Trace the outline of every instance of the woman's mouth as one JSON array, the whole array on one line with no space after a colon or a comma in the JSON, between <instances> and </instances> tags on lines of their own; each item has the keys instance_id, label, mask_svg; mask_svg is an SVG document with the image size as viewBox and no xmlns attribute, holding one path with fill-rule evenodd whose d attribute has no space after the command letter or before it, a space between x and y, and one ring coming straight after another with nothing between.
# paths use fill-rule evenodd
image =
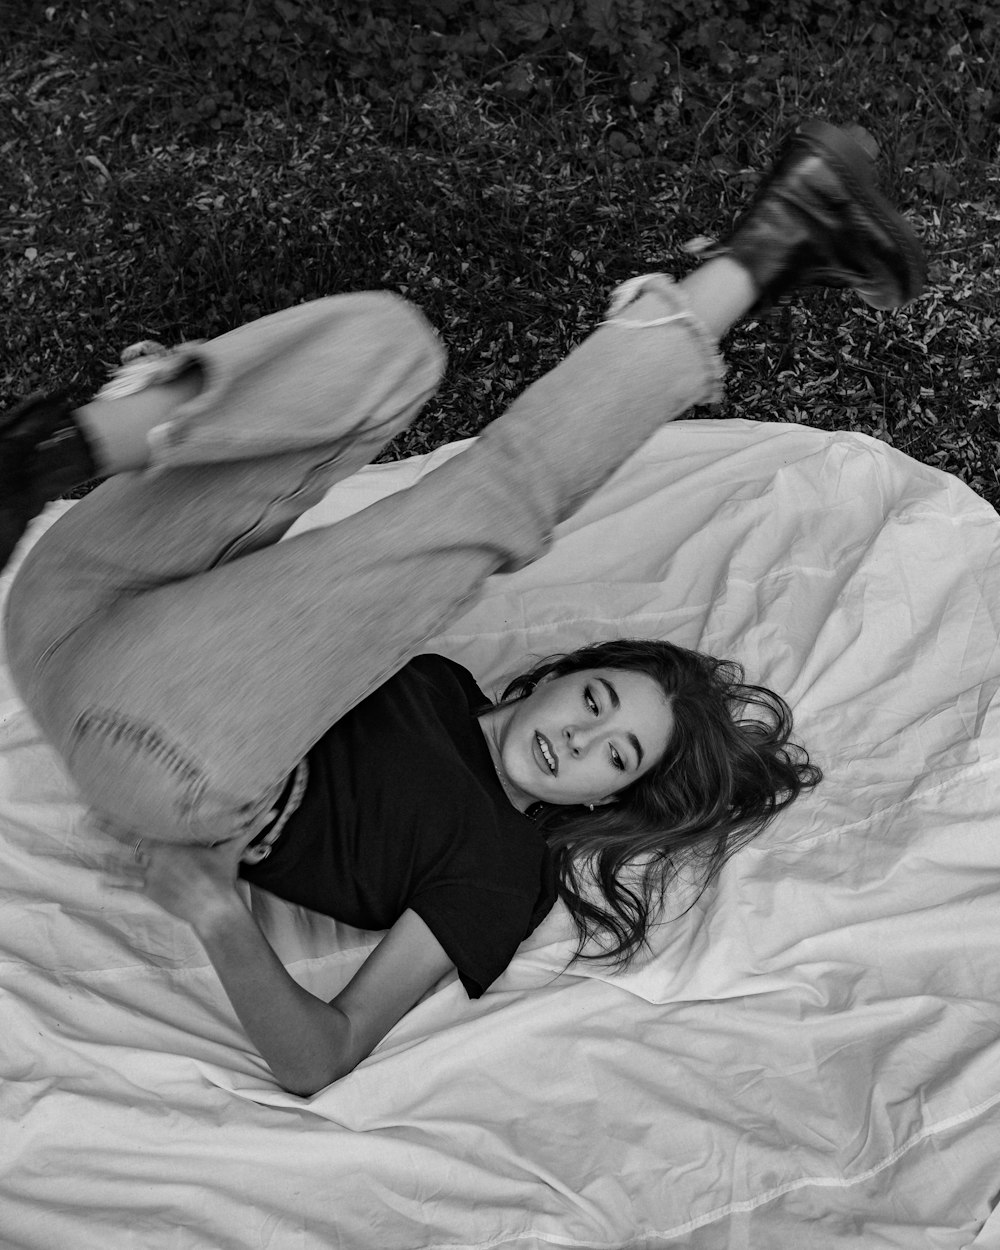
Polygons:
<instances>
[{"instance_id":1,"label":"woman's mouth","mask_svg":"<svg viewBox=\"0 0 1000 1250\"><path fill-rule=\"evenodd\" d=\"M544 766L543 770L555 777L558 773L558 761L550 743L544 735L537 731L534 736L537 753L541 761L540 766Z\"/></svg>"}]
</instances>

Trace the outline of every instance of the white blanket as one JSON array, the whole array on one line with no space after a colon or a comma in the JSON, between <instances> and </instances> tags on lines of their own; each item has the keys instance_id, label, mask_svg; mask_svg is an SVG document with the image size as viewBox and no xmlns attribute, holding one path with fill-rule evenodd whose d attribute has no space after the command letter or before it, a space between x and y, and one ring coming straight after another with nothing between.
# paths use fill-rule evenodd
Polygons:
<instances>
[{"instance_id":1,"label":"white blanket","mask_svg":"<svg viewBox=\"0 0 1000 1250\"><path fill-rule=\"evenodd\" d=\"M72 787L0 672L0 1245L6 1250L388 1250L475 1247L899 1248L1000 1248L1000 1213L989 1218L1000 1184L1000 520L962 484L860 435L827 435L791 425L690 421L664 428L559 534L551 553L518 574L493 578L479 604L429 645L466 663L489 690L533 656L614 635L658 636L745 662L751 678L784 692L796 710L796 728L827 776L729 864L717 888L655 931L653 960L621 978L581 963L564 972L573 931L559 907L487 995L473 1003L452 976L421 1002L353 1074L307 1101L281 1092L245 1039L192 933L141 897L107 891L98 870L111 849L76 802ZM333 995L377 939L254 892L253 905L293 975L315 992ZM411 461L371 468L335 491L301 523L322 524L403 486L461 449L461 444Z\"/></svg>"}]
</instances>

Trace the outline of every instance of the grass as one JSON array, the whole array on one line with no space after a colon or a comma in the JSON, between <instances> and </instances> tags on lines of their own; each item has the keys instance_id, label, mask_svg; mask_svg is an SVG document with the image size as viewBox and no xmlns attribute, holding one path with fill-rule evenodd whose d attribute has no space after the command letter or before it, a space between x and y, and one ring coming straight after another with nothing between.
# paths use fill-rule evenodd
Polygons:
<instances>
[{"instance_id":1,"label":"grass","mask_svg":"<svg viewBox=\"0 0 1000 1250\"><path fill-rule=\"evenodd\" d=\"M386 455L400 457L475 433L593 326L614 283L653 268L682 274L694 263L684 243L726 231L783 134L807 115L861 123L880 141L886 190L902 207L927 248L931 280L926 294L904 311L875 313L846 293L809 291L766 321L743 323L724 344L730 367L727 399L717 414L864 432L961 478L996 507L1000 502L1000 308L996 262L1000 69L996 48L953 21L938 42L897 41L844 19L819 39L791 21L778 25L765 58L723 57L711 65L677 60L647 103L637 107L611 73L567 57L561 76L531 56L497 67L439 66L403 98L348 77L307 104L251 97L214 125L172 120L168 104L184 73L177 58L144 77L104 64L122 83L113 94L94 89L94 53L64 38L41 9L0 52L3 271L4 349L0 356L0 404L39 388L67 386L84 397L104 380L121 347L139 338L201 338L304 299L350 289L393 288L421 306L442 334L451 360L441 393Z\"/></svg>"}]
</instances>

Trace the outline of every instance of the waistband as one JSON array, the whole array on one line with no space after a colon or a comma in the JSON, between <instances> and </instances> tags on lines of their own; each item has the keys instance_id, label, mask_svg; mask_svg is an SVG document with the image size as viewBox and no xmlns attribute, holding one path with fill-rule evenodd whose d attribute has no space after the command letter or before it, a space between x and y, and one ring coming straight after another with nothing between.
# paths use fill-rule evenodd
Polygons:
<instances>
[{"instance_id":1,"label":"waistband","mask_svg":"<svg viewBox=\"0 0 1000 1250\"><path fill-rule=\"evenodd\" d=\"M271 812L268 822L247 846L243 853L243 859L250 853L253 863L259 862L268 857L290 818L300 805L308 782L308 762L303 758L290 774Z\"/></svg>"}]
</instances>

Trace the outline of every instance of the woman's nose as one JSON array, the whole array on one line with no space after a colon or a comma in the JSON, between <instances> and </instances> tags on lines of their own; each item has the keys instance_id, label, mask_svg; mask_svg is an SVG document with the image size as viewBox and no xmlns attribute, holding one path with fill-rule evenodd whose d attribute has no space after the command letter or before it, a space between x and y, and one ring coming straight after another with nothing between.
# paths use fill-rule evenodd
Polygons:
<instances>
[{"instance_id":1,"label":"woman's nose","mask_svg":"<svg viewBox=\"0 0 1000 1250\"><path fill-rule=\"evenodd\" d=\"M563 731L565 743L572 755L579 756L585 752L590 742L590 737L585 729L578 726L567 726Z\"/></svg>"}]
</instances>

